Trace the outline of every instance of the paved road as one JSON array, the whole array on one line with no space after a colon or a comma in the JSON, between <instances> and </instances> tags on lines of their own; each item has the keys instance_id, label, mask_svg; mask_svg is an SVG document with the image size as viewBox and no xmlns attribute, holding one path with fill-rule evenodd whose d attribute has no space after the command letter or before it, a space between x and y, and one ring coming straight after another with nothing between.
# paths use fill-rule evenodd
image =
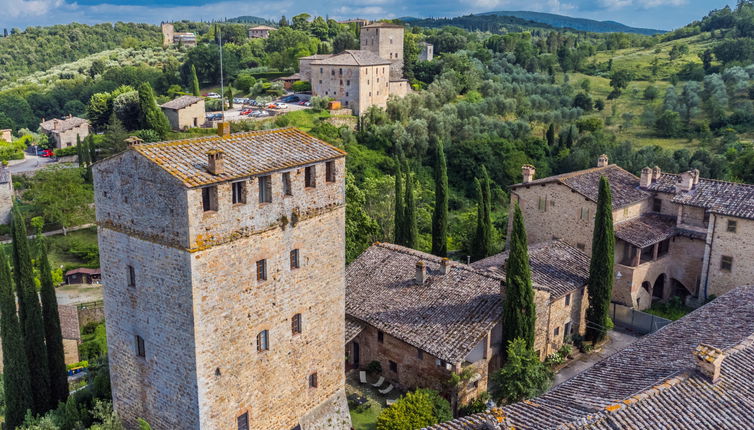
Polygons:
<instances>
[{"instance_id":1,"label":"paved road","mask_svg":"<svg viewBox=\"0 0 754 430\"><path fill-rule=\"evenodd\" d=\"M49 158L39 157L26 153L25 154L25 160L10 160L8 168L11 174L16 174L27 173L35 171L45 167L54 161Z\"/></svg>"},{"instance_id":2,"label":"paved road","mask_svg":"<svg viewBox=\"0 0 754 430\"><path fill-rule=\"evenodd\" d=\"M573 361L567 366L560 370L555 376L554 385L557 385L569 379L590 368L603 359L623 349L637 341L640 337L633 333L619 330L614 330L609 333L611 341L602 348L599 352L587 355L583 355L578 359Z\"/></svg>"}]
</instances>

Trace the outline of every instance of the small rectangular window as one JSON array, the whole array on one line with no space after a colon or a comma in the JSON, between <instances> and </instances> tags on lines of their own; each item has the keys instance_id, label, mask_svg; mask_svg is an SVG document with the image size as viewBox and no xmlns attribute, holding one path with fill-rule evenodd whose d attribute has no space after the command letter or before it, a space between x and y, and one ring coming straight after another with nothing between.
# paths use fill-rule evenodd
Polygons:
<instances>
[{"instance_id":1,"label":"small rectangular window","mask_svg":"<svg viewBox=\"0 0 754 430\"><path fill-rule=\"evenodd\" d=\"M249 427L248 412L245 412L245 413L237 417L237 429L240 430L249 430Z\"/></svg>"},{"instance_id":2,"label":"small rectangular window","mask_svg":"<svg viewBox=\"0 0 754 430\"><path fill-rule=\"evenodd\" d=\"M257 276L257 280L260 281L265 281L267 280L267 276L266 259L263 259L256 262Z\"/></svg>"},{"instance_id":3,"label":"small rectangular window","mask_svg":"<svg viewBox=\"0 0 754 430\"><path fill-rule=\"evenodd\" d=\"M571 294L567 294L565 297L565 306L570 306L571 300Z\"/></svg>"},{"instance_id":4,"label":"small rectangular window","mask_svg":"<svg viewBox=\"0 0 754 430\"><path fill-rule=\"evenodd\" d=\"M585 249L585 244L583 243L577 243L577 248L582 251L586 250Z\"/></svg>"},{"instance_id":5,"label":"small rectangular window","mask_svg":"<svg viewBox=\"0 0 754 430\"><path fill-rule=\"evenodd\" d=\"M391 360L389 360L389 367L391 372L397 373L398 371L398 367L397 363Z\"/></svg>"},{"instance_id":6,"label":"small rectangular window","mask_svg":"<svg viewBox=\"0 0 754 430\"><path fill-rule=\"evenodd\" d=\"M318 377L316 372L315 372L309 375L309 386L312 388L317 388L318 386Z\"/></svg>"},{"instance_id":7,"label":"small rectangular window","mask_svg":"<svg viewBox=\"0 0 754 430\"><path fill-rule=\"evenodd\" d=\"M560 328L558 327L557 326L554 330L554 336L558 336L560 332Z\"/></svg>"},{"instance_id":8,"label":"small rectangular window","mask_svg":"<svg viewBox=\"0 0 754 430\"><path fill-rule=\"evenodd\" d=\"M333 161L329 161L327 162L326 163L326 181L329 182L335 182L336 180L336 171L335 162Z\"/></svg>"},{"instance_id":9,"label":"small rectangular window","mask_svg":"<svg viewBox=\"0 0 754 430\"><path fill-rule=\"evenodd\" d=\"M131 287L135 287L135 270L133 266L129 265L127 266L128 272L128 286Z\"/></svg>"},{"instance_id":10,"label":"small rectangular window","mask_svg":"<svg viewBox=\"0 0 754 430\"><path fill-rule=\"evenodd\" d=\"M588 220L589 218L589 208L581 208L580 211L580 219L583 220Z\"/></svg>"},{"instance_id":11,"label":"small rectangular window","mask_svg":"<svg viewBox=\"0 0 754 430\"><path fill-rule=\"evenodd\" d=\"M538 204L538 208L540 212L546 212L547 208L547 201L546 197L539 197Z\"/></svg>"},{"instance_id":12,"label":"small rectangular window","mask_svg":"<svg viewBox=\"0 0 754 430\"><path fill-rule=\"evenodd\" d=\"M379 343L383 343L384 341L384 333L382 331L378 331L377 335L377 339Z\"/></svg>"},{"instance_id":13,"label":"small rectangular window","mask_svg":"<svg viewBox=\"0 0 754 430\"><path fill-rule=\"evenodd\" d=\"M564 331L564 336L568 336L572 334L573 326L571 322L569 322L565 324Z\"/></svg>"},{"instance_id":14,"label":"small rectangular window","mask_svg":"<svg viewBox=\"0 0 754 430\"><path fill-rule=\"evenodd\" d=\"M232 183L232 204L242 204L246 203L246 185L245 181L238 181Z\"/></svg>"},{"instance_id":15,"label":"small rectangular window","mask_svg":"<svg viewBox=\"0 0 754 430\"><path fill-rule=\"evenodd\" d=\"M346 85L350 86L350 80L347 80L346 83Z\"/></svg>"},{"instance_id":16,"label":"small rectangular window","mask_svg":"<svg viewBox=\"0 0 754 430\"><path fill-rule=\"evenodd\" d=\"M307 166L309 167L305 167L305 187L309 188L313 188L316 187L316 166Z\"/></svg>"},{"instance_id":17,"label":"small rectangular window","mask_svg":"<svg viewBox=\"0 0 754 430\"><path fill-rule=\"evenodd\" d=\"M655 197L653 201L653 212L660 213L661 213L662 209L662 200L659 198Z\"/></svg>"},{"instance_id":18,"label":"small rectangular window","mask_svg":"<svg viewBox=\"0 0 754 430\"><path fill-rule=\"evenodd\" d=\"M137 356L141 357L145 357L145 344L144 340L141 336L137 335L136 336L136 350Z\"/></svg>"},{"instance_id":19,"label":"small rectangular window","mask_svg":"<svg viewBox=\"0 0 754 430\"><path fill-rule=\"evenodd\" d=\"M734 257L728 256L722 256L721 261L721 267L720 265L721 270L730 272L732 270L733 258Z\"/></svg>"},{"instance_id":20,"label":"small rectangular window","mask_svg":"<svg viewBox=\"0 0 754 430\"><path fill-rule=\"evenodd\" d=\"M260 332L259 332L257 336L257 347L258 351L265 351L269 350L269 334L268 330L264 330Z\"/></svg>"},{"instance_id":21,"label":"small rectangular window","mask_svg":"<svg viewBox=\"0 0 754 430\"><path fill-rule=\"evenodd\" d=\"M218 211L217 198L217 186L210 186L202 189L202 203L204 212L214 211Z\"/></svg>"},{"instance_id":22,"label":"small rectangular window","mask_svg":"<svg viewBox=\"0 0 754 430\"><path fill-rule=\"evenodd\" d=\"M297 269L300 267L299 256L299 249L295 249L290 251L290 268L293 269Z\"/></svg>"},{"instance_id":23,"label":"small rectangular window","mask_svg":"<svg viewBox=\"0 0 754 430\"><path fill-rule=\"evenodd\" d=\"M732 220L728 220L727 227L727 232L736 233L737 229L737 221Z\"/></svg>"},{"instance_id":24,"label":"small rectangular window","mask_svg":"<svg viewBox=\"0 0 754 430\"><path fill-rule=\"evenodd\" d=\"M419 360L423 360L424 356L423 350L417 348L417 357Z\"/></svg>"},{"instance_id":25,"label":"small rectangular window","mask_svg":"<svg viewBox=\"0 0 754 430\"><path fill-rule=\"evenodd\" d=\"M291 196L292 194L291 179L290 172L285 172L282 174L282 178L283 194L286 196Z\"/></svg>"},{"instance_id":26,"label":"small rectangular window","mask_svg":"<svg viewBox=\"0 0 754 430\"><path fill-rule=\"evenodd\" d=\"M292 317L292 333L293 335L297 335L302 333L302 317L300 313L296 314Z\"/></svg>"},{"instance_id":27,"label":"small rectangular window","mask_svg":"<svg viewBox=\"0 0 754 430\"><path fill-rule=\"evenodd\" d=\"M259 203L271 203L272 199L271 176L263 176L259 177L259 184L258 182L259 190Z\"/></svg>"}]
</instances>

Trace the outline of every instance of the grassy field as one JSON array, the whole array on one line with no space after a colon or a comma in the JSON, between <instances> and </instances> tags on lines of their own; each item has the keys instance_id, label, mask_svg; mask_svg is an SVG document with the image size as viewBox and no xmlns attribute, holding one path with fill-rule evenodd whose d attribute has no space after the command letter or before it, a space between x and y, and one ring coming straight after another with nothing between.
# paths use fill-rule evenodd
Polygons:
<instances>
[{"instance_id":1,"label":"grassy field","mask_svg":"<svg viewBox=\"0 0 754 430\"><path fill-rule=\"evenodd\" d=\"M93 228L71 232L66 236L61 235L51 236L48 238L49 250L49 258L51 267L70 266L81 266L86 264L85 260L71 253L71 249L81 249L86 247L97 246L97 233L96 228Z\"/></svg>"},{"instance_id":2,"label":"grassy field","mask_svg":"<svg viewBox=\"0 0 754 430\"><path fill-rule=\"evenodd\" d=\"M371 407L360 412L353 410L350 411L352 422L352 426L354 430L376 430L376 420L382 409L382 407L377 402L371 401L369 402L370 406Z\"/></svg>"}]
</instances>

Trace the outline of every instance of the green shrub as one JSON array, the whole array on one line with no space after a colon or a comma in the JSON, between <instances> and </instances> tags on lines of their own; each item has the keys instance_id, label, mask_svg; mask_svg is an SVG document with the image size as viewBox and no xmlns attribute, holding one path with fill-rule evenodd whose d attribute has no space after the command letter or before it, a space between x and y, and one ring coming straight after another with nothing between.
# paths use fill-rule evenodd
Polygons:
<instances>
[{"instance_id":1,"label":"green shrub","mask_svg":"<svg viewBox=\"0 0 754 430\"><path fill-rule=\"evenodd\" d=\"M553 354L548 355L545 360L545 365L549 367L553 367L563 363L565 360L563 356L561 354L557 353L553 353Z\"/></svg>"},{"instance_id":2,"label":"green shrub","mask_svg":"<svg viewBox=\"0 0 754 430\"><path fill-rule=\"evenodd\" d=\"M366 369L368 373L377 374L382 372L381 362L374 360L376 361L372 361L367 365Z\"/></svg>"},{"instance_id":3,"label":"green shrub","mask_svg":"<svg viewBox=\"0 0 754 430\"><path fill-rule=\"evenodd\" d=\"M495 385L495 390L493 394L497 400L511 403L534 397L542 393L549 387L553 375L550 371L539 359L538 355L526 345L526 341L519 337L508 343L508 360L501 370L494 375Z\"/></svg>"},{"instance_id":4,"label":"green shrub","mask_svg":"<svg viewBox=\"0 0 754 430\"><path fill-rule=\"evenodd\" d=\"M78 367L82 367L86 368L89 367L89 362L85 360L78 362L69 364L66 366L68 371L69 370Z\"/></svg>"},{"instance_id":5,"label":"green shrub","mask_svg":"<svg viewBox=\"0 0 754 430\"><path fill-rule=\"evenodd\" d=\"M475 414L483 412L487 410L487 403L490 399L490 395L486 391L481 393L478 397L472 400L467 404L458 409L458 416L466 416Z\"/></svg>"},{"instance_id":6,"label":"green shrub","mask_svg":"<svg viewBox=\"0 0 754 430\"><path fill-rule=\"evenodd\" d=\"M78 151L77 146L70 146L72 147L63 148L59 148L54 150L54 153L56 157L62 157L66 156L77 155Z\"/></svg>"},{"instance_id":7,"label":"green shrub","mask_svg":"<svg viewBox=\"0 0 754 430\"><path fill-rule=\"evenodd\" d=\"M305 81L297 81L292 84L292 85L291 89L295 92L304 92L311 91L311 85L309 82Z\"/></svg>"},{"instance_id":8,"label":"green shrub","mask_svg":"<svg viewBox=\"0 0 754 430\"><path fill-rule=\"evenodd\" d=\"M413 430L437 424L452 419L451 405L435 391L426 389L418 389L408 393L400 398L391 406L382 410L377 419L376 430Z\"/></svg>"},{"instance_id":9,"label":"green shrub","mask_svg":"<svg viewBox=\"0 0 754 430\"><path fill-rule=\"evenodd\" d=\"M570 356L571 356L573 349L572 345L568 344L563 344L558 351L558 354L564 358L564 359Z\"/></svg>"}]
</instances>

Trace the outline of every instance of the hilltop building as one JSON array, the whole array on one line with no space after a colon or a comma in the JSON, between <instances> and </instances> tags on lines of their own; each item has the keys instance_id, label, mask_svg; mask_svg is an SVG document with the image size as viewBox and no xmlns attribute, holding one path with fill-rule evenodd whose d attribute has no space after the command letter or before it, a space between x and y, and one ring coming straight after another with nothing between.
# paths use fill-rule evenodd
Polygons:
<instances>
[{"instance_id":1,"label":"hilltop building","mask_svg":"<svg viewBox=\"0 0 754 430\"><path fill-rule=\"evenodd\" d=\"M663 173L659 167L643 169L639 178L616 165L608 164L607 156L601 155L595 168L534 180L535 170L533 166L523 166L523 183L511 186L511 203L518 201L524 214L529 243L534 244L558 238L591 254L593 224L600 177L607 176L611 185L616 242L613 301L638 309L649 308L654 300L664 300L677 295L690 304L700 304L713 295L718 296L739 285L750 283L754 276L754 185L735 183L701 178L697 170L677 174Z\"/></svg>"},{"instance_id":2,"label":"hilltop building","mask_svg":"<svg viewBox=\"0 0 754 430\"><path fill-rule=\"evenodd\" d=\"M146 419L154 429L350 429L351 423L345 397L343 349L344 328L345 152L293 128L231 134L227 123L220 123L218 136L166 142L131 145L125 152L96 163L93 169L114 410L132 427L138 417Z\"/></svg>"},{"instance_id":3,"label":"hilltop building","mask_svg":"<svg viewBox=\"0 0 754 430\"><path fill-rule=\"evenodd\" d=\"M420 61L432 61L434 57L434 48L432 44L425 42L420 42L420 52L419 57Z\"/></svg>"},{"instance_id":4,"label":"hilltop building","mask_svg":"<svg viewBox=\"0 0 754 430\"><path fill-rule=\"evenodd\" d=\"M259 25L254 27L249 28L248 33L249 38L261 38L265 39L268 38L271 32L277 30L275 27L272 27L263 25Z\"/></svg>"},{"instance_id":5,"label":"hilltop building","mask_svg":"<svg viewBox=\"0 0 754 430\"><path fill-rule=\"evenodd\" d=\"M162 23L161 26L163 37L163 47L168 47L172 45L176 45L190 47L195 47L197 44L196 34L192 32L175 32L173 23Z\"/></svg>"},{"instance_id":6,"label":"hilltop building","mask_svg":"<svg viewBox=\"0 0 754 430\"><path fill-rule=\"evenodd\" d=\"M374 360L380 362L385 377L391 383L406 389L421 387L438 390L452 400L456 406L465 404L488 389L488 378L501 367L502 330L501 323L505 293L505 266L508 256L506 252L469 265L459 263L396 245L379 243L370 247L346 269L346 349L349 365L355 368L364 367ZM589 259L585 253L561 241L552 241L531 247L530 254L536 310L536 337L534 347L541 359L556 351L574 334L583 334L585 329L585 313L588 301L585 289L588 275ZM448 388L447 382L453 373L458 374L472 368L472 377L457 388Z\"/></svg>"},{"instance_id":7,"label":"hilltop building","mask_svg":"<svg viewBox=\"0 0 754 430\"><path fill-rule=\"evenodd\" d=\"M191 128L196 128L201 126L206 122L205 103L204 98L188 95L183 95L160 106L168 119L173 130L185 130Z\"/></svg>"},{"instance_id":8,"label":"hilltop building","mask_svg":"<svg viewBox=\"0 0 754 430\"><path fill-rule=\"evenodd\" d=\"M499 414L483 413L432 426L429 430L507 430L512 429L531 430L579 429L584 430L643 429L720 429L733 430L754 428L751 397L754 392L754 381L751 377L754 360L754 285L735 289L654 333L641 339L538 397L503 407Z\"/></svg>"},{"instance_id":9,"label":"hilltop building","mask_svg":"<svg viewBox=\"0 0 754 430\"><path fill-rule=\"evenodd\" d=\"M356 18L357 19L350 19L339 21L338 22L338 23L343 24L356 24L359 28L369 24L370 22L369 20Z\"/></svg>"},{"instance_id":10,"label":"hilltop building","mask_svg":"<svg viewBox=\"0 0 754 430\"><path fill-rule=\"evenodd\" d=\"M90 128L89 123L86 119L70 116L59 119L43 120L40 124L40 132L44 133L51 139L54 144L55 148L65 148L75 146L78 140L82 140L90 134Z\"/></svg>"}]
</instances>

